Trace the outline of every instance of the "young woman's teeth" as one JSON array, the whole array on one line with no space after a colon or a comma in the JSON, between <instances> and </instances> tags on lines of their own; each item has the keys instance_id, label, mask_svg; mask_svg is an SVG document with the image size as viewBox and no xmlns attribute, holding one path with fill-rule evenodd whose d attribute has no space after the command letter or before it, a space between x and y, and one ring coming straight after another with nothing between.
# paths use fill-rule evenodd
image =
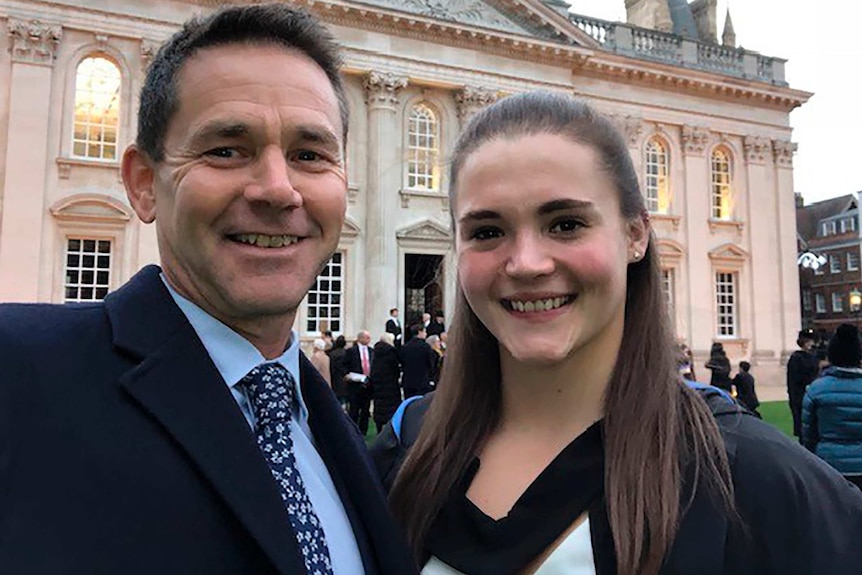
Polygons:
<instances>
[{"instance_id":1,"label":"young woman's teeth","mask_svg":"<svg viewBox=\"0 0 862 575\"><path fill-rule=\"evenodd\" d=\"M239 242L264 248L276 248L288 245L297 242L297 236L283 235L272 236L260 234L239 234L233 237Z\"/></svg>"},{"instance_id":2,"label":"young woman's teeth","mask_svg":"<svg viewBox=\"0 0 862 575\"><path fill-rule=\"evenodd\" d=\"M520 301L511 300L507 302L510 309L520 312L538 312L554 310L570 302L570 296L563 297L551 298L524 302Z\"/></svg>"}]
</instances>

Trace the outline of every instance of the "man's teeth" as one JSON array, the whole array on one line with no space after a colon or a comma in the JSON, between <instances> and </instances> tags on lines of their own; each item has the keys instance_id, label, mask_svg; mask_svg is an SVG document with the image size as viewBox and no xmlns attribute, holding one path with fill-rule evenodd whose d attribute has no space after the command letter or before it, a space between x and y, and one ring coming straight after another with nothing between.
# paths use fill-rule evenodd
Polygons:
<instances>
[{"instance_id":1,"label":"man's teeth","mask_svg":"<svg viewBox=\"0 0 862 575\"><path fill-rule=\"evenodd\" d=\"M285 235L280 235L274 236L259 234L238 234L233 236L238 242L265 248L276 248L296 243L298 240L297 236Z\"/></svg>"},{"instance_id":2,"label":"man's teeth","mask_svg":"<svg viewBox=\"0 0 862 575\"><path fill-rule=\"evenodd\" d=\"M572 298L569 296L543 299L532 301L521 301L509 300L508 303L510 308L515 311L522 312L536 312L549 311L560 307L570 302Z\"/></svg>"}]
</instances>

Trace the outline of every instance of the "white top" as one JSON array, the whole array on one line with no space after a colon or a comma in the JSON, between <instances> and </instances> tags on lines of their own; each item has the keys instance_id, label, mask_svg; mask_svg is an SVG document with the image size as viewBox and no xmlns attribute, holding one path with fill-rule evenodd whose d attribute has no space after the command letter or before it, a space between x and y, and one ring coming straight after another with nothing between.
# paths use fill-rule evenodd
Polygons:
<instances>
[{"instance_id":1,"label":"white top","mask_svg":"<svg viewBox=\"0 0 862 575\"><path fill-rule=\"evenodd\" d=\"M568 535L552 552L533 574L535 575L596 575L588 517L583 522ZM420 575L469 575L456 570L433 556L422 570Z\"/></svg>"}]
</instances>

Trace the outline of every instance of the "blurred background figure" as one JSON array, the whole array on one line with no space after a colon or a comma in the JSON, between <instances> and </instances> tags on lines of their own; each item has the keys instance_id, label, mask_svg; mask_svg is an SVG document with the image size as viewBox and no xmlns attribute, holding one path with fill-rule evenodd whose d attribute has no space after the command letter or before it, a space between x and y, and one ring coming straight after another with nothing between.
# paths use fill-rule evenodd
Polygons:
<instances>
[{"instance_id":1,"label":"blurred background figure","mask_svg":"<svg viewBox=\"0 0 862 575\"><path fill-rule=\"evenodd\" d=\"M756 394L754 377L750 373L751 364L746 361L739 362L739 371L732 381L732 384L736 391L736 400L742 405L754 414L757 418L762 418L760 414L757 410L760 404Z\"/></svg>"},{"instance_id":2,"label":"blurred background figure","mask_svg":"<svg viewBox=\"0 0 862 575\"><path fill-rule=\"evenodd\" d=\"M726 391L731 392L730 363L722 344L720 342L716 342L711 345L710 357L705 367L711 371L710 385L717 387Z\"/></svg>"},{"instance_id":3,"label":"blurred background figure","mask_svg":"<svg viewBox=\"0 0 862 575\"><path fill-rule=\"evenodd\" d=\"M348 413L350 417L357 425L363 435L367 434L370 414L371 396L371 387L373 383L370 378L371 370L374 360L373 350L369 345L372 337L368 331L363 330L358 333L355 344L346 351L346 378L348 389Z\"/></svg>"},{"instance_id":4,"label":"blurred background figure","mask_svg":"<svg viewBox=\"0 0 862 575\"><path fill-rule=\"evenodd\" d=\"M808 386L804 396L802 414L802 444L835 468L850 481L862 489L862 370L859 365L862 358L858 330L853 324L841 324L827 347L827 355L831 365L824 370L823 375Z\"/></svg>"},{"instance_id":5,"label":"blurred background figure","mask_svg":"<svg viewBox=\"0 0 862 575\"><path fill-rule=\"evenodd\" d=\"M440 376L444 355L444 351L441 344L441 339L439 335L430 335L426 338L426 342L437 355L436 363L431 373L431 380L433 386L440 380Z\"/></svg>"},{"instance_id":6,"label":"blurred background figure","mask_svg":"<svg viewBox=\"0 0 862 575\"><path fill-rule=\"evenodd\" d=\"M434 335L438 336L445 331L445 327L444 322L445 321L443 312L438 310L435 314L433 321L429 321L426 325L426 331L428 337Z\"/></svg>"},{"instance_id":7,"label":"blurred background figure","mask_svg":"<svg viewBox=\"0 0 862 575\"><path fill-rule=\"evenodd\" d=\"M387 332L382 334L379 341L374 347L374 359L371 369L373 411L373 417L378 433L390 419L402 401L402 395L399 381L401 373L401 363L398 351L394 346L395 339L392 333Z\"/></svg>"},{"instance_id":8,"label":"blurred background figure","mask_svg":"<svg viewBox=\"0 0 862 575\"><path fill-rule=\"evenodd\" d=\"M697 381L694 368L694 362L692 353L689 347L684 343L679 343L679 349L680 353L679 360L679 371L682 378L689 381Z\"/></svg>"},{"instance_id":9,"label":"blurred background figure","mask_svg":"<svg viewBox=\"0 0 862 575\"><path fill-rule=\"evenodd\" d=\"M316 338L313 343L313 350L309 359L315 368L332 388L330 366L330 357L326 354L327 342L321 338Z\"/></svg>"},{"instance_id":10,"label":"blurred background figure","mask_svg":"<svg viewBox=\"0 0 862 575\"><path fill-rule=\"evenodd\" d=\"M433 390L431 376L436 367L439 357L431 348L426 341L426 332L424 327L421 323L412 325L409 330L409 339L400 350L403 369L403 375L402 386L404 391L405 399L413 396L426 394Z\"/></svg>"},{"instance_id":11,"label":"blurred background figure","mask_svg":"<svg viewBox=\"0 0 862 575\"><path fill-rule=\"evenodd\" d=\"M385 332L393 334L394 339L394 347L400 348L402 343L402 329L399 317L399 310L393 307L390 311L390 315L386 322L385 328Z\"/></svg>"},{"instance_id":12,"label":"blurred background figure","mask_svg":"<svg viewBox=\"0 0 862 575\"><path fill-rule=\"evenodd\" d=\"M347 373L346 360L346 340L343 335L339 335L334 341L332 347L328 353L330 361L330 379L333 390L336 396L344 409L347 409L348 399L348 390L346 381L344 379Z\"/></svg>"},{"instance_id":13,"label":"blurred background figure","mask_svg":"<svg viewBox=\"0 0 862 575\"><path fill-rule=\"evenodd\" d=\"M790 356L787 366L787 388L789 405L793 420L793 434L801 440L801 416L803 400L807 386L817 378L820 367L818 357L812 350L815 340L813 332L809 330L803 330L798 333L797 344L800 349L796 351Z\"/></svg>"}]
</instances>

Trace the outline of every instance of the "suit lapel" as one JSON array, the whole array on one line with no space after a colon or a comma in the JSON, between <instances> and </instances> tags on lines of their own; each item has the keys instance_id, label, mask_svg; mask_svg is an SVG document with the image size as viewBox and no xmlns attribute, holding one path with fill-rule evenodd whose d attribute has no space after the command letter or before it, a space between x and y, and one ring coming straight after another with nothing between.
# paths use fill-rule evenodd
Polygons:
<instances>
[{"instance_id":1,"label":"suit lapel","mask_svg":"<svg viewBox=\"0 0 862 575\"><path fill-rule=\"evenodd\" d=\"M114 332L115 345L142 358L142 362L122 376L120 384L166 431L189 456L255 539L281 573L288 574L304 573L304 565L279 494L266 463L260 453L253 435L228 389L193 329L173 302L158 276L158 268L151 267L144 270L105 302Z\"/></svg>"}]
</instances>

